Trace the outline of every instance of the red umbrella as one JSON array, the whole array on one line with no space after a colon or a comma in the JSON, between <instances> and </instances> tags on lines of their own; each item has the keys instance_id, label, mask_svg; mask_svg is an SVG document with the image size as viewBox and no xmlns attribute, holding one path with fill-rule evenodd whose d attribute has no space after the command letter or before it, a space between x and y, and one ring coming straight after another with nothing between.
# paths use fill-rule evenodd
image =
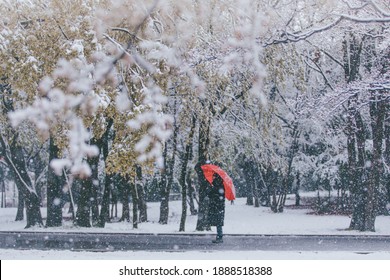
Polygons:
<instances>
[{"instance_id":1,"label":"red umbrella","mask_svg":"<svg viewBox=\"0 0 390 280\"><path fill-rule=\"evenodd\" d=\"M216 173L222 178L224 187L225 189L225 197L229 200L234 200L236 196L235 195L235 187L234 187L232 179L230 178L226 172L219 167L215 165L210 164L206 164L201 166L201 168L203 171L205 177L210 184L212 184L213 178L214 173Z\"/></svg>"}]
</instances>

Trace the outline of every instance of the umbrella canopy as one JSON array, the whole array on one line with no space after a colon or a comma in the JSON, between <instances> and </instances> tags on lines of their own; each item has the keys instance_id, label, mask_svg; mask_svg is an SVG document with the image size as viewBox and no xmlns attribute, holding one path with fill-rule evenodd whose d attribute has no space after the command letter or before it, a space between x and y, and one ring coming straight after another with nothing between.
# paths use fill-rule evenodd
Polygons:
<instances>
[{"instance_id":1,"label":"umbrella canopy","mask_svg":"<svg viewBox=\"0 0 390 280\"><path fill-rule=\"evenodd\" d=\"M216 172L222 179L225 190L225 197L229 200L234 200L236 196L235 195L235 187L234 187L232 179L230 178L226 172L219 167L215 165L210 164L206 164L201 166L201 168L207 181L211 184L212 184L213 180L213 176Z\"/></svg>"}]
</instances>

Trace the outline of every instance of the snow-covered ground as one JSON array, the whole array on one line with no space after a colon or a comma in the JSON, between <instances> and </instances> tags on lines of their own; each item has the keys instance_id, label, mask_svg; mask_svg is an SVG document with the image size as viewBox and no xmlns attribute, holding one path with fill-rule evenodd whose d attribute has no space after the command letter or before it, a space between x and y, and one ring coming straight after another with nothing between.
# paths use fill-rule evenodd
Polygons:
<instances>
[{"instance_id":1,"label":"snow-covered ground","mask_svg":"<svg viewBox=\"0 0 390 280\"><path fill-rule=\"evenodd\" d=\"M224 234L302 234L347 235L390 235L390 217L382 216L377 217L376 224L376 232L365 233L347 230L351 218L347 216L321 215L323 216L308 214L311 210L286 208L284 212L276 214L264 207L256 208L245 204L245 199L237 199L233 205L226 201L226 212ZM126 252L106 252L102 253L94 252L56 251L20 250L0 250L0 259L386 259L390 259L390 247L389 251L375 252L278 252L261 251L229 252L224 251L220 252ZM139 224L139 229L133 229L131 223L124 222L108 223L104 229L94 228L74 228L70 222L65 222L63 227L46 229L42 228L24 229L25 221L15 223L16 208L0 209L0 231L7 231L19 230L24 231L54 231L83 232L158 233L178 233L181 211L181 201L170 202L170 216L168 225L162 225L158 223L159 213L159 203L148 203L148 222ZM200 233L195 230L197 216L187 216L186 233ZM44 217L46 209L41 209ZM292 204L292 199L288 203Z\"/></svg>"}]
</instances>

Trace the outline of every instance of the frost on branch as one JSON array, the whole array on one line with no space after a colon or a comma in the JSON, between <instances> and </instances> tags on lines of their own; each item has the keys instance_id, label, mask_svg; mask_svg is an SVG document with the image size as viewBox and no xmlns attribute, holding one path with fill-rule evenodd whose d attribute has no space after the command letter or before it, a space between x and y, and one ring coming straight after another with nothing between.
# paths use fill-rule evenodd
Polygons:
<instances>
[{"instance_id":1,"label":"frost on branch","mask_svg":"<svg viewBox=\"0 0 390 280\"><path fill-rule=\"evenodd\" d=\"M260 43L260 38L264 36L266 23L265 22L266 16L255 9L252 1L241 0L240 3L240 8L233 14L236 24L232 29L232 33L227 39L224 47L226 48L226 54L220 72L232 73L245 72L251 73L251 87L249 91L252 96L259 99L263 105L266 105L267 101L263 91L263 81L266 75L266 70L261 60L263 49Z\"/></svg>"},{"instance_id":2,"label":"frost on branch","mask_svg":"<svg viewBox=\"0 0 390 280\"><path fill-rule=\"evenodd\" d=\"M30 106L24 109L16 111L10 114L10 118L14 127L27 120L35 125L39 132L44 138L48 138L52 132L56 128L65 126L67 130L66 135L67 148L63 153L66 158L60 159L56 159L51 162L51 166L58 175L62 174L64 168L70 169L71 173L82 178L87 177L91 175L91 169L85 161L86 157L98 156L98 149L94 146L89 145L88 142L91 136L83 122L83 117L91 116L96 112L98 105L97 98L92 90L94 82L91 78L93 69L90 65L83 63L79 58L71 61L61 60L56 70L53 74L54 79L51 77L47 77L42 80L38 88L43 97L38 99ZM52 86L56 83L55 79L63 81L66 80L66 91Z\"/></svg>"},{"instance_id":3,"label":"frost on branch","mask_svg":"<svg viewBox=\"0 0 390 280\"><path fill-rule=\"evenodd\" d=\"M94 130L85 128L86 120L94 119L100 100L105 99L101 94L108 84L119 93L115 101L120 112L126 111L130 115L135 116L131 124L142 129L139 142L134 147L138 154L140 161L150 160L161 157L161 142L167 140L171 119L162 113L162 106L166 101L161 89L153 83L145 87L146 80L154 80L149 77L155 73L160 60L164 60L177 67L178 63L174 54L169 47L162 44L153 44L153 50L145 49L151 55L147 55L134 46L137 42L132 40L143 32L141 26L150 20L152 13L155 9L157 2L133 1L109 1L110 10L105 9L103 4L97 9L95 30L96 40L110 41L110 44L97 45L97 50L88 57L85 56L85 41L76 39L67 53L77 56L72 59L60 59L55 70L48 76L41 80L38 89L40 94L32 105L12 114L13 126L27 120L33 123L41 135L45 138L52 136L59 138L58 131L65 132L61 142L66 144L66 148L62 151L64 158L52 161L51 166L59 175L65 167L77 176L85 177L91 174L90 168L86 163L85 158L98 155L98 149L88 144ZM127 97L128 93L123 85L123 71L120 75L116 70L126 71L133 67L139 78L143 87L142 108L139 112L131 112L137 107ZM134 33L127 44L116 43L109 35L110 29L123 23L123 18L130 19L129 30ZM159 9L160 14L164 14L172 10L168 9L164 13L163 4ZM132 106L134 107L127 111Z\"/></svg>"},{"instance_id":4,"label":"frost on branch","mask_svg":"<svg viewBox=\"0 0 390 280\"><path fill-rule=\"evenodd\" d=\"M143 101L143 105L139 108L145 108L138 113L135 118L131 120L127 123L130 128L135 131L138 131L145 127L147 128L146 133L142 136L140 141L135 146L135 151L139 154L138 159L139 162L143 162L156 159L159 166L162 166L162 143L168 139L171 133L171 128L173 121L172 117L163 113L162 110L162 105L167 102L167 98L163 96L160 88L154 85L153 85L148 88L144 88L143 93L144 98Z\"/></svg>"}]
</instances>

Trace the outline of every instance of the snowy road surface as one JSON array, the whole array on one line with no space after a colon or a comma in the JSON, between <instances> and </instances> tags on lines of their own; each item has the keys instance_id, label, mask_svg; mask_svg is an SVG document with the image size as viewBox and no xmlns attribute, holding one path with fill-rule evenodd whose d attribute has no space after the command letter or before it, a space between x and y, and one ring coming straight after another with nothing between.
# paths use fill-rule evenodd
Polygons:
<instances>
[{"instance_id":1,"label":"snowy road surface","mask_svg":"<svg viewBox=\"0 0 390 280\"><path fill-rule=\"evenodd\" d=\"M212 244L211 241L215 235L207 234L136 234L114 233L83 233L49 232L0 232L0 248L9 249L57 249L74 250L97 251L125 251L129 250L162 251L249 251L253 250L270 251L348 251L352 252L371 251L375 251L390 252L390 236L334 235L252 235L233 234L226 235L223 244Z\"/></svg>"}]
</instances>

